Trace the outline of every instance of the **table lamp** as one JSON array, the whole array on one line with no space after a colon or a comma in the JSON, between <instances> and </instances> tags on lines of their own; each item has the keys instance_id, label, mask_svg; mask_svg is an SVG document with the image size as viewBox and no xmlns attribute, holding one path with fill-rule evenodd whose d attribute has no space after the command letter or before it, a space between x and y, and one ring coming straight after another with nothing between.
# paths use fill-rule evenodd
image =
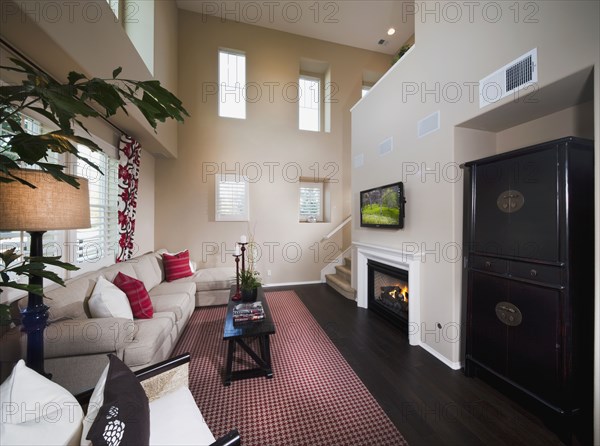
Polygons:
<instances>
[{"instance_id":1,"label":"table lamp","mask_svg":"<svg viewBox=\"0 0 600 446\"><path fill-rule=\"evenodd\" d=\"M14 175L36 186L32 188L15 181L8 183L0 183L0 231L27 231L30 235L30 257L43 256L42 238L45 231L52 230L82 229L90 227L90 211L88 185L87 179L77 177L79 189L57 180L48 173L38 170L21 169L13 171ZM29 367L41 374L47 376L44 370L44 353L43 334L48 318L48 307L44 304L42 296L29 292L27 308L22 311L23 331L27 333L27 353L26 362ZM43 277L29 277L29 284L43 286Z\"/></svg>"}]
</instances>

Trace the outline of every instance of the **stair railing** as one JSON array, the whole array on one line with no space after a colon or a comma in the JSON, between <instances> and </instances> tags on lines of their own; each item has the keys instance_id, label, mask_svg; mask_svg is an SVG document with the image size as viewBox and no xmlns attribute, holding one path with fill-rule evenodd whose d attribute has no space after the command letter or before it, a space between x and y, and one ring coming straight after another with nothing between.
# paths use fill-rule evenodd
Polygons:
<instances>
[{"instance_id":1,"label":"stair railing","mask_svg":"<svg viewBox=\"0 0 600 446\"><path fill-rule=\"evenodd\" d=\"M348 217L335 228L321 239L321 243L322 242L329 239L343 228L352 220L352 216L350 214Z\"/></svg>"}]
</instances>

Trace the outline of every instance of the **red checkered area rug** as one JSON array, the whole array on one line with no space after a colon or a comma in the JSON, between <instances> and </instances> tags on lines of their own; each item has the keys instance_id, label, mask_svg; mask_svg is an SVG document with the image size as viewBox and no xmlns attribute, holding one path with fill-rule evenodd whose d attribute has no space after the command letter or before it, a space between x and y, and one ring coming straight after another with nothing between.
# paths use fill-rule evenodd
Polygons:
<instances>
[{"instance_id":1,"label":"red checkered area rug","mask_svg":"<svg viewBox=\"0 0 600 446\"><path fill-rule=\"evenodd\" d=\"M405 440L298 297L294 291L265 292L277 332L270 337L273 372L272 380L261 377L235 381L227 388L222 384L228 342L222 340L226 307L197 308L175 350L174 355L191 352L190 389L210 429L217 438L235 427L239 429L243 446L346 445L407 445ZM238 347L234 361L234 370L256 366L243 350Z\"/></svg>"}]
</instances>

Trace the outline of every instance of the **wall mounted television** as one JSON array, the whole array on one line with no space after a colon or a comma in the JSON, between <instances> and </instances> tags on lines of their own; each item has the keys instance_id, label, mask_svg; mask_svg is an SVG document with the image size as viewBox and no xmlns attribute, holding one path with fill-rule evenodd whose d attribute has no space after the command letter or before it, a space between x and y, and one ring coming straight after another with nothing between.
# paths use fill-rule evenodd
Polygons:
<instances>
[{"instance_id":1,"label":"wall mounted television","mask_svg":"<svg viewBox=\"0 0 600 446\"><path fill-rule=\"evenodd\" d=\"M404 228L405 207L406 199L405 201L403 182L398 182L392 184L378 187L360 192L360 227L366 227L400 229Z\"/></svg>"}]
</instances>

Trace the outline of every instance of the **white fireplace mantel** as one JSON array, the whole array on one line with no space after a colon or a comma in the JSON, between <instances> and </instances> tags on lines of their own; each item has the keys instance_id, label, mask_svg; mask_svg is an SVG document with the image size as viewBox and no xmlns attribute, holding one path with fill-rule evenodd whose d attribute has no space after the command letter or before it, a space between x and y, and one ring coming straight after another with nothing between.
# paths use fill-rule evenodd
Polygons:
<instances>
[{"instance_id":1,"label":"white fireplace mantel","mask_svg":"<svg viewBox=\"0 0 600 446\"><path fill-rule=\"evenodd\" d=\"M367 264L368 260L372 260L408 271L409 283L409 305L408 338L410 345L421 345L420 332L421 321L420 314L420 271L421 259L418 253L407 252L387 247L357 242L352 243L356 250L356 276L357 306L364 308L368 308L368 273Z\"/></svg>"}]
</instances>

